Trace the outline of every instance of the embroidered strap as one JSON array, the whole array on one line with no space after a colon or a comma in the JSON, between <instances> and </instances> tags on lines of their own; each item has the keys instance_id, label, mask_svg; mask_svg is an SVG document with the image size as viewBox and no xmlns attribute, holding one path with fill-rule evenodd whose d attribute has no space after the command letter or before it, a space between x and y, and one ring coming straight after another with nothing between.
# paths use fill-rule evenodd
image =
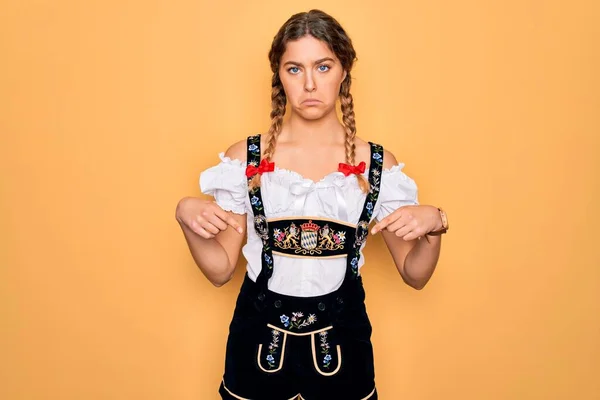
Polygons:
<instances>
[{"instance_id":1,"label":"embroidered strap","mask_svg":"<svg viewBox=\"0 0 600 400\"><path fill-rule=\"evenodd\" d=\"M358 262L360 258L360 251L362 244L364 244L368 236L368 229L380 191L381 175L383 167L383 147L375 143L369 142L371 149L371 158L369 174L369 179L370 188L365 200L364 206L356 228L356 237L352 248L349 252L347 260L346 279L356 279L358 276Z\"/></svg>"},{"instance_id":2,"label":"embroidered strap","mask_svg":"<svg viewBox=\"0 0 600 400\"><path fill-rule=\"evenodd\" d=\"M250 201L254 216L254 224L257 235L261 238L263 245L261 257L262 267L256 282L263 291L259 296L263 299L268 287L268 281L272 274L273 270L273 262L272 249L270 243L269 229L262 200L260 185L250 190L250 182L255 174L247 174ZM260 145L260 134L247 137L247 169L253 169L259 167L261 154Z\"/></svg>"}]
</instances>

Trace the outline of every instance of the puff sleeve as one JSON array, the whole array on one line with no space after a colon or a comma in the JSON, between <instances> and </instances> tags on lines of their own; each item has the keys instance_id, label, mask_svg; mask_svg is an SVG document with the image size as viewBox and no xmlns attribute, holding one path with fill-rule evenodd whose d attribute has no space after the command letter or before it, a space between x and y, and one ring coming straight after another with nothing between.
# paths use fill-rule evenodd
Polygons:
<instances>
[{"instance_id":1,"label":"puff sleeve","mask_svg":"<svg viewBox=\"0 0 600 400\"><path fill-rule=\"evenodd\" d=\"M246 199L248 196L248 190L247 179L245 173L245 166L242 161L229 158L223 152L219 154L220 163L201 172L199 181L201 192L214 197L217 204L222 208L227 211L242 215L247 213Z\"/></svg>"},{"instance_id":2,"label":"puff sleeve","mask_svg":"<svg viewBox=\"0 0 600 400\"><path fill-rule=\"evenodd\" d=\"M402 171L405 165L404 163L400 163L389 169L385 169L382 173L380 192L379 197L374 214L375 220L380 221L397 209L403 206L410 205L418 205L418 189L415 181Z\"/></svg>"}]
</instances>

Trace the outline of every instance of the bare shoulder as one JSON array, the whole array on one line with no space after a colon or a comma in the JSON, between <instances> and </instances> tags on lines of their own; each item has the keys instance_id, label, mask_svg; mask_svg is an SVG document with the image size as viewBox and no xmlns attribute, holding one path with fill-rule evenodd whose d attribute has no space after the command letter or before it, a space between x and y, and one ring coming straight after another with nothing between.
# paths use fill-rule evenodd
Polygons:
<instances>
[{"instance_id":1,"label":"bare shoulder","mask_svg":"<svg viewBox=\"0 0 600 400\"><path fill-rule=\"evenodd\" d=\"M364 160L368 160L370 157L370 143L358 137L355 138L356 147L357 159ZM398 164L397 160L393 153L384 148L384 153L383 157L384 163L383 168L388 169Z\"/></svg>"},{"instance_id":2,"label":"bare shoulder","mask_svg":"<svg viewBox=\"0 0 600 400\"><path fill-rule=\"evenodd\" d=\"M356 155L356 159L358 164L358 161L369 161L370 157L370 145L368 142L357 136L355 137Z\"/></svg>"},{"instance_id":3,"label":"bare shoulder","mask_svg":"<svg viewBox=\"0 0 600 400\"><path fill-rule=\"evenodd\" d=\"M245 138L231 145L225 152L225 156L229 158L246 162L247 155L246 144L247 142Z\"/></svg>"},{"instance_id":4,"label":"bare shoulder","mask_svg":"<svg viewBox=\"0 0 600 400\"><path fill-rule=\"evenodd\" d=\"M226 156L232 159L236 159L245 162L247 161L247 138L239 141L233 144L226 150L225 155ZM261 134L260 142L261 156L266 146L265 134Z\"/></svg>"},{"instance_id":5,"label":"bare shoulder","mask_svg":"<svg viewBox=\"0 0 600 400\"><path fill-rule=\"evenodd\" d=\"M384 148L384 152L383 159L384 160L383 167L385 169L389 169L398 164L398 162L396 158L393 153Z\"/></svg>"}]
</instances>

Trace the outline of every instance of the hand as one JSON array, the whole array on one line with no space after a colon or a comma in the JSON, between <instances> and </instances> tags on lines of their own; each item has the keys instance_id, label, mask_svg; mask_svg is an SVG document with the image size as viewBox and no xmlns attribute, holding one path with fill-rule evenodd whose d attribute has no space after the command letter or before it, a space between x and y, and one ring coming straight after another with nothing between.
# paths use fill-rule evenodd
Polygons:
<instances>
[{"instance_id":1,"label":"hand","mask_svg":"<svg viewBox=\"0 0 600 400\"><path fill-rule=\"evenodd\" d=\"M243 228L225 211L214 201L204 200L198 198L186 197L179 202L176 213L176 219L201 237L207 239L211 239L221 232L226 230L228 226L233 227L238 233L243 234Z\"/></svg>"},{"instance_id":2,"label":"hand","mask_svg":"<svg viewBox=\"0 0 600 400\"><path fill-rule=\"evenodd\" d=\"M384 229L395 234L396 236L401 237L406 241L417 239L430 232L438 230L442 228L442 223L440 214L438 208L430 205L418 205L414 206L403 206L396 210L376 224L372 229L370 233L375 234Z\"/></svg>"}]
</instances>

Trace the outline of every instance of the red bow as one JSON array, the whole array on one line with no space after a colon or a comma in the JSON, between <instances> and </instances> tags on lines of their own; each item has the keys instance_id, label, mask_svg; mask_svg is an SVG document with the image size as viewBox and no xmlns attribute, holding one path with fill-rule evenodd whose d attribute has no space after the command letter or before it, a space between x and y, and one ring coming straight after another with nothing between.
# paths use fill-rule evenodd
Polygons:
<instances>
[{"instance_id":1,"label":"red bow","mask_svg":"<svg viewBox=\"0 0 600 400\"><path fill-rule=\"evenodd\" d=\"M261 174L265 172L270 172L274 171L274 163L272 162L268 162L267 159L263 159L260 163L258 167L256 167L252 165L248 165L246 169L246 175L248 178L252 177L257 174Z\"/></svg>"},{"instance_id":2,"label":"red bow","mask_svg":"<svg viewBox=\"0 0 600 400\"><path fill-rule=\"evenodd\" d=\"M361 174L365 172L366 164L364 161L360 162L358 166L354 166L347 164L343 163L339 163L339 166L338 171L344 173L345 177L351 174Z\"/></svg>"}]
</instances>

